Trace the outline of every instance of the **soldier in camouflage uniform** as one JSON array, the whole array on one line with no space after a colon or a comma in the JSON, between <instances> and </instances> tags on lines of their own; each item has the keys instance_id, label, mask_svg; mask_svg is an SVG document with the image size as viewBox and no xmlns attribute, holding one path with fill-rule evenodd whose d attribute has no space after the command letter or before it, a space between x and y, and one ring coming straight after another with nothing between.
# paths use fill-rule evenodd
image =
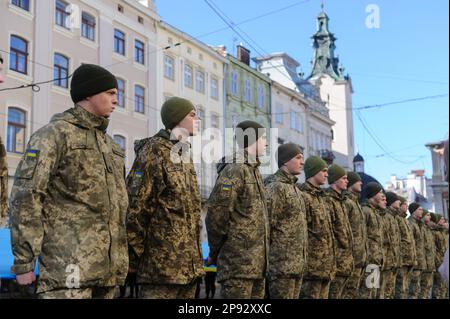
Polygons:
<instances>
[{"instance_id":1,"label":"soldier in camouflage uniform","mask_svg":"<svg viewBox=\"0 0 450 319\"><path fill-rule=\"evenodd\" d=\"M400 207L396 216L396 219L399 227L401 243L400 244L400 267L397 274L395 299L408 299L409 286L411 274L416 263L416 252L414 236L412 228L410 224L406 219L408 207L407 199L399 196L400 202Z\"/></svg>"},{"instance_id":2,"label":"soldier in camouflage uniform","mask_svg":"<svg viewBox=\"0 0 450 319\"><path fill-rule=\"evenodd\" d=\"M25 154L16 171L10 202L10 218L14 269L18 283L24 285L34 282L35 258L39 259L39 279L38 292L40 298L113 298L115 286L124 284L128 266L125 220L128 202L126 197L124 155L121 149L106 132L109 117L117 103L117 80L110 72L98 66L86 64L75 70L71 84L71 94L75 107L53 117L49 124L40 129L32 135Z\"/></svg>"},{"instance_id":3,"label":"soldier in camouflage uniform","mask_svg":"<svg viewBox=\"0 0 450 319\"><path fill-rule=\"evenodd\" d=\"M352 230L353 240L353 247L354 269L349 278L343 294L343 299L356 299L360 297L359 292L361 284L361 281L367 260L367 240L366 217L359 203L359 199L362 188L362 182L358 173L352 172L347 172L348 182L348 190L344 192L346 209L348 213L349 222Z\"/></svg>"},{"instance_id":4,"label":"soldier in camouflage uniform","mask_svg":"<svg viewBox=\"0 0 450 319\"><path fill-rule=\"evenodd\" d=\"M218 270L217 279L221 284L222 297L226 299L263 299L265 294L265 279L268 268L269 228L265 189L259 169L260 163L259 157L265 153L266 145L265 129L259 124L252 121L244 121L236 127L236 139L240 149L230 158L225 158L218 166L218 178L208 201L208 212L206 218L206 225L210 250L209 263L217 263Z\"/></svg>"},{"instance_id":5,"label":"soldier in camouflage uniform","mask_svg":"<svg viewBox=\"0 0 450 319\"><path fill-rule=\"evenodd\" d=\"M379 210L385 208L383 189L377 182L370 182L365 187L365 193L367 197L362 206L363 213L365 214L367 229L367 238L368 242L367 249L367 266L365 270L366 276L363 276L363 281L361 285L360 294L361 298L366 299L375 299L380 289L380 274L385 258L383 248L384 228L382 218L379 213Z\"/></svg>"},{"instance_id":6,"label":"soldier in camouflage uniform","mask_svg":"<svg viewBox=\"0 0 450 319\"><path fill-rule=\"evenodd\" d=\"M328 183L330 186L325 193L325 202L331 215L331 220L333 228L334 240L336 255L336 276L331 282L329 296L330 299L341 299L348 280L354 269L353 246L354 245L352 231L348 216L348 212L345 203L345 198L343 193L347 188L348 180L346 170L335 164L329 167L328 172Z\"/></svg>"},{"instance_id":7,"label":"soldier in camouflage uniform","mask_svg":"<svg viewBox=\"0 0 450 319\"><path fill-rule=\"evenodd\" d=\"M448 290L448 282L445 281L437 270L442 263L445 253L447 249L445 236L446 236L444 227L445 221L444 217L439 214L431 214L432 221L436 225L433 229L433 233L435 241L436 252L435 257L436 272L434 273L434 277L432 295L432 299L445 299L445 291Z\"/></svg>"},{"instance_id":8,"label":"soldier in camouflage uniform","mask_svg":"<svg viewBox=\"0 0 450 319\"><path fill-rule=\"evenodd\" d=\"M434 273L436 270L435 260L436 250L434 237L432 227L433 229L434 225L431 220L431 215L428 210L424 209L423 219L424 223L424 249L425 253L426 267L421 275L420 284L421 290L420 288L419 299L430 299L432 290Z\"/></svg>"},{"instance_id":9,"label":"soldier in camouflage uniform","mask_svg":"<svg viewBox=\"0 0 450 319\"><path fill-rule=\"evenodd\" d=\"M204 275L200 240L201 202L196 174L190 152L190 146L186 139L196 134L196 124L198 120L194 105L186 99L175 97L165 102L161 110L162 121L166 128L151 138L144 139L135 144L136 158L127 179L127 188L130 203L127 216L127 231L129 246L130 272L137 272L137 281L141 284L140 297L147 299L194 299L197 279Z\"/></svg>"},{"instance_id":10,"label":"soldier in camouflage uniform","mask_svg":"<svg viewBox=\"0 0 450 319\"><path fill-rule=\"evenodd\" d=\"M8 176L7 159L7 155L5 147L2 140L0 135L0 227L5 226L8 213ZM0 84L4 83L3 68L3 58L0 52Z\"/></svg>"},{"instance_id":11,"label":"soldier in camouflage uniform","mask_svg":"<svg viewBox=\"0 0 450 319\"><path fill-rule=\"evenodd\" d=\"M409 299L418 299L420 291L421 279L422 272L426 269L427 265L425 257L424 234L424 225L422 221L423 212L423 208L417 203L411 203L408 209L411 215L409 218L409 220L413 233L415 243L416 253L416 263L412 271L410 284L409 291Z\"/></svg>"},{"instance_id":12,"label":"soldier in camouflage uniform","mask_svg":"<svg viewBox=\"0 0 450 319\"><path fill-rule=\"evenodd\" d=\"M304 169L306 181L300 188L305 200L306 214L308 229L308 243L307 264L301 291L300 296L301 299L328 299L329 294L330 282L334 279L336 271L336 256L333 232L330 213L325 203L324 196L324 191L319 187L327 182L328 172L327 164L320 158L316 156L311 156L306 160Z\"/></svg>"},{"instance_id":13,"label":"soldier in camouflage uniform","mask_svg":"<svg viewBox=\"0 0 450 319\"><path fill-rule=\"evenodd\" d=\"M387 192L386 197L387 207L384 216L386 234L385 238L390 241L383 246L389 249L386 250L386 257L385 268L382 274L382 280L381 284L384 289L384 299L393 299L395 296L395 285L397 276L397 272L400 264L400 232L396 217L398 213L398 209L400 208L400 200L396 194L392 192Z\"/></svg>"},{"instance_id":14,"label":"soldier in camouflage uniform","mask_svg":"<svg viewBox=\"0 0 450 319\"><path fill-rule=\"evenodd\" d=\"M307 228L304 201L299 189L296 187L297 177L301 172L304 163L302 151L298 145L289 143L280 146L277 153L279 170L264 181L268 198L268 209L270 225L269 268L268 276L271 299L299 299L304 266L306 262L307 242Z\"/></svg>"}]
</instances>

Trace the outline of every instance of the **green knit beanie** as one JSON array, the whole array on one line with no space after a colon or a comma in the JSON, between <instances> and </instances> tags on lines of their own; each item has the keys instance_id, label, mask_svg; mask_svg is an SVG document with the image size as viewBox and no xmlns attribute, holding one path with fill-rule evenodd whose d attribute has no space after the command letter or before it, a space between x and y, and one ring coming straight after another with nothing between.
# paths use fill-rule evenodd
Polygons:
<instances>
[{"instance_id":1,"label":"green knit beanie","mask_svg":"<svg viewBox=\"0 0 450 319\"><path fill-rule=\"evenodd\" d=\"M366 195L367 198L369 199L373 197L379 193L383 190L382 186L379 183L375 182L369 182L365 187L364 191Z\"/></svg>"},{"instance_id":2,"label":"green knit beanie","mask_svg":"<svg viewBox=\"0 0 450 319\"><path fill-rule=\"evenodd\" d=\"M386 195L387 205L390 206L399 199L396 193L392 192L387 192Z\"/></svg>"},{"instance_id":3,"label":"green knit beanie","mask_svg":"<svg viewBox=\"0 0 450 319\"><path fill-rule=\"evenodd\" d=\"M178 97L172 97L165 102L162 107L161 111L161 115L162 121L166 129L172 130L175 127L192 111L196 109L192 102L186 99Z\"/></svg>"},{"instance_id":4,"label":"green knit beanie","mask_svg":"<svg viewBox=\"0 0 450 319\"><path fill-rule=\"evenodd\" d=\"M350 187L356 183L356 182L361 181L361 178L359 174L355 172L351 171L349 171L348 173L347 171L348 183L348 187Z\"/></svg>"},{"instance_id":5,"label":"green knit beanie","mask_svg":"<svg viewBox=\"0 0 450 319\"><path fill-rule=\"evenodd\" d=\"M409 211L412 215L420 206L420 204L419 204L415 202L414 202L410 204L408 208Z\"/></svg>"},{"instance_id":6,"label":"green knit beanie","mask_svg":"<svg viewBox=\"0 0 450 319\"><path fill-rule=\"evenodd\" d=\"M243 121L236 126L235 137L237 143L240 148L245 149L257 142L259 138L266 134L266 129L260 124L256 122L252 121Z\"/></svg>"},{"instance_id":7,"label":"green knit beanie","mask_svg":"<svg viewBox=\"0 0 450 319\"><path fill-rule=\"evenodd\" d=\"M402 205L406 203L407 203L407 199L405 197L399 196L398 197L400 201L400 205Z\"/></svg>"},{"instance_id":8,"label":"green knit beanie","mask_svg":"<svg viewBox=\"0 0 450 319\"><path fill-rule=\"evenodd\" d=\"M310 156L306 161L304 167L305 174L305 178L306 180L314 176L318 173L324 169L328 167L326 162L319 157L317 156Z\"/></svg>"},{"instance_id":9,"label":"green knit beanie","mask_svg":"<svg viewBox=\"0 0 450 319\"><path fill-rule=\"evenodd\" d=\"M430 212L431 217L431 221L437 224L438 223L440 219L440 215L439 214L431 213Z\"/></svg>"},{"instance_id":10,"label":"green knit beanie","mask_svg":"<svg viewBox=\"0 0 450 319\"><path fill-rule=\"evenodd\" d=\"M70 94L73 102L77 103L87 98L109 90L118 88L118 83L116 77L110 72L104 68L93 64L83 64L75 70L72 76Z\"/></svg>"},{"instance_id":11,"label":"green knit beanie","mask_svg":"<svg viewBox=\"0 0 450 319\"><path fill-rule=\"evenodd\" d=\"M341 178L347 174L345 170L340 166L336 164L332 164L328 169L328 181L329 185L333 184L334 183Z\"/></svg>"},{"instance_id":12,"label":"green knit beanie","mask_svg":"<svg viewBox=\"0 0 450 319\"><path fill-rule=\"evenodd\" d=\"M292 143L288 143L279 146L277 152L278 167L280 168L281 167L295 157L300 154L302 154L302 151L299 145Z\"/></svg>"}]
</instances>

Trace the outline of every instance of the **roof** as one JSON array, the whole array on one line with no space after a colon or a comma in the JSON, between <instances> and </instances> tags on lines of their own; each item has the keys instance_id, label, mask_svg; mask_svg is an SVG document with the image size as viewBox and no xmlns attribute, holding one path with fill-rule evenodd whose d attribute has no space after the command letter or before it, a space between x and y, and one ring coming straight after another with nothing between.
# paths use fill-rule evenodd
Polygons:
<instances>
[{"instance_id":1,"label":"roof","mask_svg":"<svg viewBox=\"0 0 450 319\"><path fill-rule=\"evenodd\" d=\"M354 158L353 161L353 163L358 162L364 162L364 158L358 153Z\"/></svg>"}]
</instances>

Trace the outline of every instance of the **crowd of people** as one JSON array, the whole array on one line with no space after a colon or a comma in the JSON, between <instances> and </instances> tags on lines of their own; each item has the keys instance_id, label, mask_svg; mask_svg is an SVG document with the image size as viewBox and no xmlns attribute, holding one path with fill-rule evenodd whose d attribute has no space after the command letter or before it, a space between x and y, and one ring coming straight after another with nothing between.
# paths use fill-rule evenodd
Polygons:
<instances>
[{"instance_id":1,"label":"crowd of people","mask_svg":"<svg viewBox=\"0 0 450 319\"><path fill-rule=\"evenodd\" d=\"M448 281L437 271L448 248L448 220L400 197L375 183L364 184L366 199L359 198L363 187L360 176L337 165L328 166L320 157L311 156L305 160L300 146L292 143L281 145L277 151L278 171L264 179L259 170L261 157L266 153L266 128L253 121L244 121L237 125L235 132L236 147L232 156L223 158L217 166L218 178L207 202L206 227L210 251L205 268L200 241L201 203L196 172L192 160L189 138L195 135L198 118L195 106L188 100L178 97L169 98L162 106L161 117L164 127L156 135L137 142L135 146L136 157L129 174L125 178L124 153L106 132L111 114L117 104L117 79L109 71L96 65L84 64L73 73L70 92L74 107L53 116L50 122L32 135L15 174L8 210L15 273L18 284L29 285L36 281L34 270L37 259L39 266L37 297L42 298L114 298L116 287L124 285L127 277L132 286L140 285L132 293L147 299L194 299L198 282L210 265L217 265L217 275L222 298L231 299L339 299L448 298ZM297 176L304 172L306 181L299 185ZM216 275L205 275L211 281Z\"/></svg>"}]
</instances>

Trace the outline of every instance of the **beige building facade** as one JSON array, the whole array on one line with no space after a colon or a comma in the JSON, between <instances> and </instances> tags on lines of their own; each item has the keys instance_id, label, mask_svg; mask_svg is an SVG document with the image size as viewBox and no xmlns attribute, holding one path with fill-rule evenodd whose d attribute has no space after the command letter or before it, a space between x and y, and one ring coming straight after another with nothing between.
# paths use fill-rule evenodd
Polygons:
<instances>
[{"instance_id":1,"label":"beige building facade","mask_svg":"<svg viewBox=\"0 0 450 319\"><path fill-rule=\"evenodd\" d=\"M10 180L14 177L15 170L24 152L30 136L38 129L48 123L53 115L65 111L73 106L70 96L70 79L66 78L79 66L84 63L98 64L110 70L119 80L119 104L112 116L108 131L127 153L126 166L130 168L134 159L133 145L135 141L154 134L157 127L155 111L150 107L156 105L156 56L153 52L158 50L156 42L156 23L159 19L152 1L142 1L145 5L133 0L102 0L98 1L76 0L61 1L57 0L31 0L27 2L9 0L0 2L0 19L3 25L8 26L8 31L0 33L0 48L5 61L4 68L6 80L2 87L7 88L56 79L56 81L39 85L39 90L30 88L0 92L0 133L7 147ZM12 179L8 185L12 186Z\"/></svg>"}]
</instances>

